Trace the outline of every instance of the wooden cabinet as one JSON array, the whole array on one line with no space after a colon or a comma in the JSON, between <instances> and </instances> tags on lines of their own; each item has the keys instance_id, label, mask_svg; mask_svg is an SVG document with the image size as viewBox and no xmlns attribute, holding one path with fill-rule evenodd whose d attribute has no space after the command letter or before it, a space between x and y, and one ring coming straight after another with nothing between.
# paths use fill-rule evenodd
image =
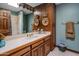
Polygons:
<instances>
[{"instance_id":1,"label":"wooden cabinet","mask_svg":"<svg viewBox=\"0 0 79 59\"><path fill-rule=\"evenodd\" d=\"M31 51L27 52L21 56L31 56L31 52L29 52Z\"/></svg>"},{"instance_id":2,"label":"wooden cabinet","mask_svg":"<svg viewBox=\"0 0 79 59\"><path fill-rule=\"evenodd\" d=\"M41 46L38 46L32 50L32 56L43 56L44 54L43 53L44 51L43 47L44 49L43 45L39 45Z\"/></svg>"},{"instance_id":3,"label":"wooden cabinet","mask_svg":"<svg viewBox=\"0 0 79 59\"><path fill-rule=\"evenodd\" d=\"M25 47L25 48L20 49L22 50L16 51L16 53L12 53L11 56L22 56L22 55L30 55L27 52L29 52L30 51L30 46L29 47ZM26 54L27 53L27 54Z\"/></svg>"},{"instance_id":4,"label":"wooden cabinet","mask_svg":"<svg viewBox=\"0 0 79 59\"><path fill-rule=\"evenodd\" d=\"M50 37L44 39L46 40L44 43L44 54L45 56L48 55L49 51L50 53Z\"/></svg>"},{"instance_id":5,"label":"wooden cabinet","mask_svg":"<svg viewBox=\"0 0 79 59\"><path fill-rule=\"evenodd\" d=\"M50 51L50 36L45 36L47 37L44 37L34 41L21 46L11 50L2 54L0 54L0 56L44 56L48 55L48 54Z\"/></svg>"},{"instance_id":6,"label":"wooden cabinet","mask_svg":"<svg viewBox=\"0 0 79 59\"><path fill-rule=\"evenodd\" d=\"M10 12L6 10L0 10L0 33L4 34L5 35L10 35L11 33L11 21L10 16Z\"/></svg>"},{"instance_id":7,"label":"wooden cabinet","mask_svg":"<svg viewBox=\"0 0 79 59\"><path fill-rule=\"evenodd\" d=\"M2 54L0 54L0 56L27 56L31 55L30 48L31 50L30 46L25 44L26 45L23 45L19 47L17 47L13 49Z\"/></svg>"},{"instance_id":8,"label":"wooden cabinet","mask_svg":"<svg viewBox=\"0 0 79 59\"><path fill-rule=\"evenodd\" d=\"M32 46L34 47L34 45L38 47L35 48L32 50L32 56L45 56L48 55L49 52L50 52L50 36L45 37L44 39L42 39L43 40L43 44L42 41L38 41L39 42L39 44L37 43ZM40 44L41 43L41 44Z\"/></svg>"},{"instance_id":9,"label":"wooden cabinet","mask_svg":"<svg viewBox=\"0 0 79 59\"><path fill-rule=\"evenodd\" d=\"M49 54L48 53L50 52L50 43L49 42L45 42L45 56Z\"/></svg>"},{"instance_id":10,"label":"wooden cabinet","mask_svg":"<svg viewBox=\"0 0 79 59\"><path fill-rule=\"evenodd\" d=\"M43 39L42 39L40 40L39 40L33 44L32 45L32 56L43 56L44 54L43 55L44 50L43 52L44 49L43 44Z\"/></svg>"},{"instance_id":11,"label":"wooden cabinet","mask_svg":"<svg viewBox=\"0 0 79 59\"><path fill-rule=\"evenodd\" d=\"M49 49L53 50L55 46L56 42L55 40L57 39L55 39L56 35L56 21L55 17L56 19L55 15L56 17L55 13L56 14L55 10L56 8L55 4L51 3L43 3L45 4L40 4L40 5L35 7L34 13L37 11L39 11L37 12L41 14L34 14L35 15L39 15L40 16L39 21L40 21L39 26L34 26L33 29L34 30L40 29L38 30L43 29L45 31L50 31L52 35L51 36L51 41L50 45L51 43L51 48ZM48 21L43 21L46 23L48 23L48 25L46 26L43 25L42 22L44 19L48 19Z\"/></svg>"}]
</instances>

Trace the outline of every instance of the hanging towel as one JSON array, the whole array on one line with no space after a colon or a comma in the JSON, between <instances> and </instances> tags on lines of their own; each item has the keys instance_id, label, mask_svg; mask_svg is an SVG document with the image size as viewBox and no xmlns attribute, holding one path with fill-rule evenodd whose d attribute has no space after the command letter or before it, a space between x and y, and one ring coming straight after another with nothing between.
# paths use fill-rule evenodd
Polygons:
<instances>
[{"instance_id":1,"label":"hanging towel","mask_svg":"<svg viewBox=\"0 0 79 59\"><path fill-rule=\"evenodd\" d=\"M70 40L75 39L75 35L74 28L74 23L72 22L67 22L66 25L66 38L68 39L72 39Z\"/></svg>"}]
</instances>

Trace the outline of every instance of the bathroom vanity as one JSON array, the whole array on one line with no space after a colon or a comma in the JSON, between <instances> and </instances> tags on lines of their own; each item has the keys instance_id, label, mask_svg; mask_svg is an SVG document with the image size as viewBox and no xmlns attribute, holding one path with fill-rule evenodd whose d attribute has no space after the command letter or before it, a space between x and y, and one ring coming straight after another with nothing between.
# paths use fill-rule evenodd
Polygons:
<instances>
[{"instance_id":1,"label":"bathroom vanity","mask_svg":"<svg viewBox=\"0 0 79 59\"><path fill-rule=\"evenodd\" d=\"M0 55L3 56L46 56L50 51L50 45L51 33L50 32L46 32L44 33L40 33L42 34L36 33L35 32L32 36L28 37L27 38L27 34L23 34L19 36L21 37L6 37L7 41L6 39L6 43L5 47L0 48ZM11 38L12 38L12 39L11 40Z\"/></svg>"},{"instance_id":2,"label":"bathroom vanity","mask_svg":"<svg viewBox=\"0 0 79 59\"><path fill-rule=\"evenodd\" d=\"M46 56L49 52L53 50L55 46L56 32L56 27L55 12L55 4L49 3L43 3L45 4L41 4L33 8L34 10L33 9L34 23L32 25L32 31L36 31L34 32L36 33L29 34L31 33L20 34L16 35L12 36L14 35L10 36L7 36L5 39L6 44L5 47L0 48L0 55L3 56ZM24 9L24 6L28 7L27 6L27 4L21 3L23 4L21 4ZM44 33L40 33L40 30L41 32L46 31ZM36 32L37 30L39 33Z\"/></svg>"}]
</instances>

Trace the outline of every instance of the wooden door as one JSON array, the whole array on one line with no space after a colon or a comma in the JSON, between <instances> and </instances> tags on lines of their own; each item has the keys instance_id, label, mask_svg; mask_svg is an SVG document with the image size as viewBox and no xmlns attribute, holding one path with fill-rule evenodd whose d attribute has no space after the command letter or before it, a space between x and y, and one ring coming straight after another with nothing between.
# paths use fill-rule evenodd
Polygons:
<instances>
[{"instance_id":1,"label":"wooden door","mask_svg":"<svg viewBox=\"0 0 79 59\"><path fill-rule=\"evenodd\" d=\"M10 16L10 12L6 10L0 10L0 33L4 34L5 35L10 35L11 33L11 21Z\"/></svg>"}]
</instances>

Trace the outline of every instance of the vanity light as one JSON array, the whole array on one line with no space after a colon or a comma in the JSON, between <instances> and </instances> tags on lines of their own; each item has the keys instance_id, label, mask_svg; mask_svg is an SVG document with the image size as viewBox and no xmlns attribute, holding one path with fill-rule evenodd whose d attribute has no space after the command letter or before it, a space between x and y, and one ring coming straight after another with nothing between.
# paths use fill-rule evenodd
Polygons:
<instances>
[{"instance_id":1,"label":"vanity light","mask_svg":"<svg viewBox=\"0 0 79 59\"><path fill-rule=\"evenodd\" d=\"M39 11L35 11L34 14L35 15L40 15L40 12Z\"/></svg>"}]
</instances>

